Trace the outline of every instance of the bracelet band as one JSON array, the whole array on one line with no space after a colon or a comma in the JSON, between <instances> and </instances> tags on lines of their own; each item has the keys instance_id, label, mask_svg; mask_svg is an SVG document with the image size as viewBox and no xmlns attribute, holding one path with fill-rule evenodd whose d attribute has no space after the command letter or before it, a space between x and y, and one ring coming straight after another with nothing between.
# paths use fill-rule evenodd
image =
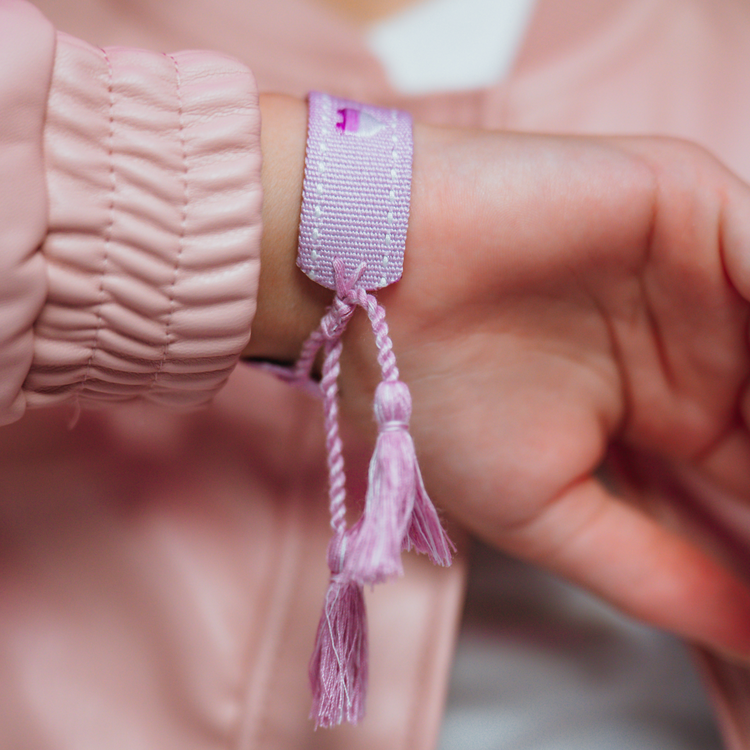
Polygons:
<instances>
[{"instance_id":1,"label":"bracelet band","mask_svg":"<svg viewBox=\"0 0 750 750\"><path fill-rule=\"evenodd\" d=\"M412 146L411 118L406 113L361 104L314 92L310 95L308 137L297 265L314 281L337 292L333 301L318 327L305 343L290 380L299 383L308 381L318 351L324 351L320 388L323 404L329 475L329 502L333 534L328 551L330 579L310 665L313 700L311 715L317 726L331 726L345 721L356 723L364 716L368 674L367 628L363 592L365 586L383 582L402 574L401 550L415 549L440 565L449 565L454 549L425 490L408 426L411 413L411 395L400 377L383 309L368 291L381 288L401 278L411 190ZM348 526L343 451L338 425L338 381L343 332L358 306L366 310L375 336L382 379L374 396L374 413L379 432L370 466L364 509L356 524Z\"/></svg>"},{"instance_id":2,"label":"bracelet band","mask_svg":"<svg viewBox=\"0 0 750 750\"><path fill-rule=\"evenodd\" d=\"M410 204L413 145L411 117L406 112L363 104L313 91L309 96L308 136L297 264L308 277L325 287L335 289L333 260L340 257L350 269L357 268L363 261L366 265L357 285L368 290L380 289L401 278Z\"/></svg>"}]
</instances>

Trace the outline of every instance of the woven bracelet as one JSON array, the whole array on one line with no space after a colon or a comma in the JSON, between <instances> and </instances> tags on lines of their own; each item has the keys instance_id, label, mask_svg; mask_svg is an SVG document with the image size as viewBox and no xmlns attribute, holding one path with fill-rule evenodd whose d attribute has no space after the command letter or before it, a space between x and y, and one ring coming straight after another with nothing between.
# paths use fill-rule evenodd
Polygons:
<instances>
[{"instance_id":1,"label":"woven bracelet","mask_svg":"<svg viewBox=\"0 0 750 750\"><path fill-rule=\"evenodd\" d=\"M308 136L297 264L313 280L336 293L319 326L305 343L291 379L308 382L318 351L325 352L320 385L324 406L332 537L327 553L331 576L310 667L313 702L311 716L318 726L331 726L346 721L356 724L364 715L368 663L366 618L362 588L402 574L401 552L406 548L428 555L435 564L450 565L453 547L424 488L408 426L411 413L410 389L400 379L382 307L370 292L388 285L401 278L409 213L412 165L412 122L406 112L370 106L315 92L309 95ZM378 436L370 467L364 511L354 526L347 527L344 465L337 418L338 378L343 332L357 307L362 307L370 319L375 336L382 379L376 390L374 405Z\"/></svg>"}]
</instances>

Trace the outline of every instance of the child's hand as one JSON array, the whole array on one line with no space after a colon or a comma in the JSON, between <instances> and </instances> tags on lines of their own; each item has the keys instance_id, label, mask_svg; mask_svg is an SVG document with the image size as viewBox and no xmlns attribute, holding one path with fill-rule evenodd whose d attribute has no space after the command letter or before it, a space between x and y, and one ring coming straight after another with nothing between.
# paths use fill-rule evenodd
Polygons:
<instances>
[{"instance_id":1,"label":"child's hand","mask_svg":"<svg viewBox=\"0 0 750 750\"><path fill-rule=\"evenodd\" d=\"M639 477L627 467L657 467L665 482L689 470L709 487L730 489L734 504L750 507L750 417L748 327L750 288L750 190L704 151L688 144L662 139L574 139L417 127L411 213L403 280L378 294L386 308L399 366L414 395L412 430L428 490L437 505L495 546L561 573L635 615L710 646L750 658L750 593L737 579L698 546L648 515L643 505L654 505L653 482L638 492ZM264 238L258 311L246 355L292 361L332 295L300 274L294 266L304 155L306 107L296 99L262 96L264 169ZM341 406L358 433L373 432L372 393L378 374L369 324L360 314L346 334ZM624 456L629 502L622 500L600 481L597 471L611 451ZM678 493L664 493L660 503L683 515Z\"/></svg>"},{"instance_id":2,"label":"child's hand","mask_svg":"<svg viewBox=\"0 0 750 750\"><path fill-rule=\"evenodd\" d=\"M704 552L607 488L596 473L611 448L620 446L669 472L687 464L709 481L750 503L748 303L750 296L750 190L712 158L694 146L666 140L553 138L417 128L415 144L415 173L405 272L402 281L378 296L386 309L400 369L414 396L412 430L427 486L436 505L497 547L545 566L589 588L634 615L716 648L750 657L750 594L735 578ZM371 392L360 384L370 376L372 361L365 321L344 347L353 347L341 390L349 413L360 426L371 424Z\"/></svg>"}]
</instances>

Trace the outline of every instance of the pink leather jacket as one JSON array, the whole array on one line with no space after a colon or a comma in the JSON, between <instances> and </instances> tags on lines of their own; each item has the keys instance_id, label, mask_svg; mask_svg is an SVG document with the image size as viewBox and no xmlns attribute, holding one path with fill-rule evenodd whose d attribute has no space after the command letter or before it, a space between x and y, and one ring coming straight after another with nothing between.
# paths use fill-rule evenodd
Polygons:
<instances>
[{"instance_id":1,"label":"pink leather jacket","mask_svg":"<svg viewBox=\"0 0 750 750\"><path fill-rule=\"evenodd\" d=\"M81 405L144 398L164 405L191 406L208 402L226 381L249 337L258 280L261 213L260 160L260 121L255 81L247 68L232 59L213 53L190 52L168 55L125 49L101 50L62 33L56 35L34 7L16 2L1 4L3 109L2 137L4 240L3 298L12 300L4 312L4 339L0 348L0 424L20 418L25 408L73 400Z\"/></svg>"},{"instance_id":2,"label":"pink leather jacket","mask_svg":"<svg viewBox=\"0 0 750 750\"><path fill-rule=\"evenodd\" d=\"M403 585L392 586L373 608L372 647L377 654L368 721L352 736L350 728L315 734L308 718L310 700L306 669L326 584L327 523L323 443L316 403L242 367L208 410L185 409L207 403L225 385L249 336L258 282L261 217L259 118L255 80L247 66L221 53L189 52L166 55L129 47L96 47L55 29L35 7L23 0L0 0L0 303L3 315L0 350L0 557L0 746L16 749L215 748L383 747L428 748L435 742L462 589L462 565L440 579L419 560ZM80 410L116 402L120 408Z\"/></svg>"},{"instance_id":3,"label":"pink leather jacket","mask_svg":"<svg viewBox=\"0 0 750 750\"><path fill-rule=\"evenodd\" d=\"M15 749L129 750L178 747L193 750L334 748L428 750L435 744L462 595L465 564L439 572L415 559L403 580L376 593L370 605L373 661L369 715L361 727L314 733L308 719L307 662L326 583L327 530L323 444L316 404L264 376L233 365L249 334L257 282L260 221L258 115L251 67L261 88L299 95L314 87L362 100L406 106L423 121L538 131L656 133L688 137L711 149L747 180L750 176L750 46L746 41L750 12L744 0L541 0L511 75L491 89L405 100L394 93L355 29L306 0L248 2L229 0L36 1L51 22L26 0L0 0L0 421L0 612L0 746ZM712 657L706 663L729 748L750 748L750 676ZM712 516L750 538L742 519L723 519L720 498L703 498L696 487L696 498ZM154 408L148 401L185 407L204 403L217 393L209 408L197 411ZM163 55L133 49L219 49L223 51ZM78 406L123 401L118 408L82 412L73 430Z\"/></svg>"}]
</instances>

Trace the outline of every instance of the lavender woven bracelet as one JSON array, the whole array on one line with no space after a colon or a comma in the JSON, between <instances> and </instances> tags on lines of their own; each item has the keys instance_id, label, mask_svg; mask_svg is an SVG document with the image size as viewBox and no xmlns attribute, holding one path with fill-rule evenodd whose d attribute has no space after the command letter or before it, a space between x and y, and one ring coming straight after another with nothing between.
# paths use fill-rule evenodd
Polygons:
<instances>
[{"instance_id":1,"label":"lavender woven bracelet","mask_svg":"<svg viewBox=\"0 0 750 750\"><path fill-rule=\"evenodd\" d=\"M364 715L368 667L367 633L363 588L402 575L401 551L407 548L428 555L435 564L450 565L453 547L424 488L408 426L411 413L410 389L400 379L383 309L367 290L379 289L398 280L402 275L409 211L412 158L412 120L407 113L362 104L314 92L309 97L309 126L297 264L313 280L337 293L320 324L305 343L290 380L307 382L319 350L325 351L320 389L323 398L329 473L329 498L333 536L327 553L331 577L309 669L314 701L311 714L317 726L330 726L346 721L357 723ZM375 336L382 379L375 393L374 408L379 434L371 462L363 514L354 526L347 527L344 463L338 425L338 376L343 332L358 306L368 314Z\"/></svg>"},{"instance_id":2,"label":"lavender woven bracelet","mask_svg":"<svg viewBox=\"0 0 750 750\"><path fill-rule=\"evenodd\" d=\"M332 260L340 256L352 270L362 262L368 264L357 285L370 290L379 289L398 280L402 274L410 202L412 163L412 121L408 113L358 103L314 92L309 95L309 123L297 265L313 280L330 289L335 289Z\"/></svg>"}]
</instances>

